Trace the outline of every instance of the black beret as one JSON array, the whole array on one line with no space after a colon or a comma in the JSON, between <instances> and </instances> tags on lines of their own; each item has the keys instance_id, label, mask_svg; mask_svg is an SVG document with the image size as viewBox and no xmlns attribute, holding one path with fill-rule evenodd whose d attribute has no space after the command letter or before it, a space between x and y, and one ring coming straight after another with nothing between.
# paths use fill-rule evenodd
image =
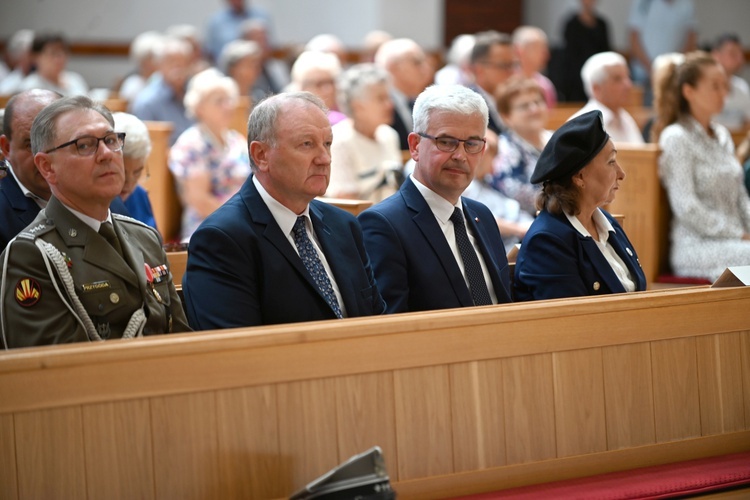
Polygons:
<instances>
[{"instance_id":1,"label":"black beret","mask_svg":"<svg viewBox=\"0 0 750 500\"><path fill-rule=\"evenodd\" d=\"M603 148L610 138L604 128L601 111L595 110L578 116L568 121L555 131L543 150L536 164L531 180L535 184L570 177L587 165Z\"/></svg>"}]
</instances>

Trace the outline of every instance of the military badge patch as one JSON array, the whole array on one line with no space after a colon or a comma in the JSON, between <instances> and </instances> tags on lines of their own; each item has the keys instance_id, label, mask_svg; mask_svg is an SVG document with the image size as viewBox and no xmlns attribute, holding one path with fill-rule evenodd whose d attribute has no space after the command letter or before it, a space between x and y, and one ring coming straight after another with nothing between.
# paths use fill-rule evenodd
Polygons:
<instances>
[{"instance_id":1,"label":"military badge patch","mask_svg":"<svg viewBox=\"0 0 750 500\"><path fill-rule=\"evenodd\" d=\"M41 287L37 281L31 278L22 278L17 283L15 291L15 297L17 302L24 307L29 307L35 305L40 299L42 291Z\"/></svg>"}]
</instances>

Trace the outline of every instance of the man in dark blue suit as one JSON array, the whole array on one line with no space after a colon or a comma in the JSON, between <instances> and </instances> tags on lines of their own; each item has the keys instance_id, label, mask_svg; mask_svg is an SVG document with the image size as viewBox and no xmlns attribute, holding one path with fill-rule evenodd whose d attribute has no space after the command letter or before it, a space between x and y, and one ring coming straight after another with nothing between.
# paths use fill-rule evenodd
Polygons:
<instances>
[{"instance_id":1,"label":"man in dark blue suit","mask_svg":"<svg viewBox=\"0 0 750 500\"><path fill-rule=\"evenodd\" d=\"M0 251L22 230L31 223L50 198L51 192L47 182L41 175L35 166L30 144L30 131L34 119L44 106L62 97L55 92L47 90L29 90L15 96L8 102L3 119L3 134L0 138L0 147L6 159L10 165L6 177L0 180Z\"/></svg>"},{"instance_id":2,"label":"man in dark blue suit","mask_svg":"<svg viewBox=\"0 0 750 500\"><path fill-rule=\"evenodd\" d=\"M353 215L314 199L326 192L330 174L330 149L332 134L323 103L309 92L273 95L255 106L249 119L248 138L252 175L237 194L204 221L190 239L187 267L183 282L186 309L191 327L200 330L295 322L381 314L386 307L376 285L362 238L361 229Z\"/></svg>"},{"instance_id":3,"label":"man in dark blue suit","mask_svg":"<svg viewBox=\"0 0 750 500\"><path fill-rule=\"evenodd\" d=\"M388 312L418 311L510 302L509 271L501 236L494 218L489 209L480 203L460 196L473 178L476 167L484 151L488 117L487 105L478 93L459 85L430 86L417 98L414 109L414 131L409 136L410 151L416 165L413 173L396 194L360 214L359 219L363 229L366 248L372 259L378 286L386 301Z\"/></svg>"},{"instance_id":4,"label":"man in dark blue suit","mask_svg":"<svg viewBox=\"0 0 750 500\"><path fill-rule=\"evenodd\" d=\"M30 143L30 132L34 119L44 107L63 97L54 91L39 89L32 89L15 95L8 101L3 119L3 134L0 138L0 147L10 166L6 176L0 182L0 252L4 249L11 240L35 219L40 210L46 206L52 194L47 181L43 178L35 165ZM113 212L124 215L130 215L118 196L110 207Z\"/></svg>"}]
</instances>

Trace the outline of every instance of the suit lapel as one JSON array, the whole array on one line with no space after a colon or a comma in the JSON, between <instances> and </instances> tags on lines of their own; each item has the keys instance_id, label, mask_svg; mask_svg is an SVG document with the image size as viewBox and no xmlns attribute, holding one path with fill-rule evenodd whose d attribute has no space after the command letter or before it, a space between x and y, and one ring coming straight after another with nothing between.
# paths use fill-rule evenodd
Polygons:
<instances>
[{"instance_id":1,"label":"suit lapel","mask_svg":"<svg viewBox=\"0 0 750 500\"><path fill-rule=\"evenodd\" d=\"M592 263L601 278L613 293L620 293L626 291L610 265L592 237L585 237L579 234L582 247Z\"/></svg>"},{"instance_id":2,"label":"suit lapel","mask_svg":"<svg viewBox=\"0 0 750 500\"><path fill-rule=\"evenodd\" d=\"M486 221L480 219L479 215L470 204L466 203L466 199L462 198L463 206L467 224L472 232L476 237L481 254L484 259L499 303L503 302L500 291L503 290L507 300L510 300L510 292L506 289L501 277L496 271L503 267L498 262L497 255L497 251L504 251L504 247L500 249L491 249L488 244L490 238L487 232ZM491 223L495 226L496 222L492 219Z\"/></svg>"},{"instance_id":3,"label":"suit lapel","mask_svg":"<svg viewBox=\"0 0 750 500\"><path fill-rule=\"evenodd\" d=\"M6 178L2 180L2 191L6 196L15 213L24 226L31 224L40 210L39 206L30 198L24 195L21 189L12 174L9 173Z\"/></svg>"},{"instance_id":4,"label":"suit lapel","mask_svg":"<svg viewBox=\"0 0 750 500\"><path fill-rule=\"evenodd\" d=\"M414 212L413 220L428 243L433 249L441 264L462 306L473 306L473 301L463 276L443 232L440 227L432 211L426 201L409 177L401 188L402 196L408 208Z\"/></svg>"},{"instance_id":5,"label":"suit lapel","mask_svg":"<svg viewBox=\"0 0 750 500\"><path fill-rule=\"evenodd\" d=\"M318 287L303 264L301 259L297 253L292 247L287 237L281 230L270 211L252 182L250 177L242 187L242 196L251 219L256 225L258 230L258 234L262 234L264 238L268 240L302 277L319 293Z\"/></svg>"}]
</instances>

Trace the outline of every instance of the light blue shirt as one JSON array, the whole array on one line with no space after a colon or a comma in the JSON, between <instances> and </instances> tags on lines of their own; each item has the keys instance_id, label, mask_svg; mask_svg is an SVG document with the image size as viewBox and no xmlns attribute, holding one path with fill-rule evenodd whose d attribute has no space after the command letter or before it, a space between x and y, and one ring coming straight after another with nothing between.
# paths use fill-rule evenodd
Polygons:
<instances>
[{"instance_id":1,"label":"light blue shirt","mask_svg":"<svg viewBox=\"0 0 750 500\"><path fill-rule=\"evenodd\" d=\"M241 26L247 20L253 18L259 18L266 22L269 41L271 41L270 26L270 17L265 10L254 6L250 6L245 8L243 12L239 14L229 7L223 9L212 16L208 22L204 47L205 52L211 56L215 62L217 61L224 46L228 43L241 37Z\"/></svg>"},{"instance_id":2,"label":"light blue shirt","mask_svg":"<svg viewBox=\"0 0 750 500\"><path fill-rule=\"evenodd\" d=\"M144 121L164 121L171 122L174 126L169 142L170 147L184 131L193 125L194 121L187 117L182 99L177 97L174 92L163 80L160 76L154 76L139 94L131 105L131 112L140 119Z\"/></svg>"},{"instance_id":3,"label":"light blue shirt","mask_svg":"<svg viewBox=\"0 0 750 500\"><path fill-rule=\"evenodd\" d=\"M693 0L633 0L628 24L629 28L639 33L642 46L650 61L659 55L671 52L681 52L687 40L688 34L697 30L697 22L695 17Z\"/></svg>"}]
</instances>

